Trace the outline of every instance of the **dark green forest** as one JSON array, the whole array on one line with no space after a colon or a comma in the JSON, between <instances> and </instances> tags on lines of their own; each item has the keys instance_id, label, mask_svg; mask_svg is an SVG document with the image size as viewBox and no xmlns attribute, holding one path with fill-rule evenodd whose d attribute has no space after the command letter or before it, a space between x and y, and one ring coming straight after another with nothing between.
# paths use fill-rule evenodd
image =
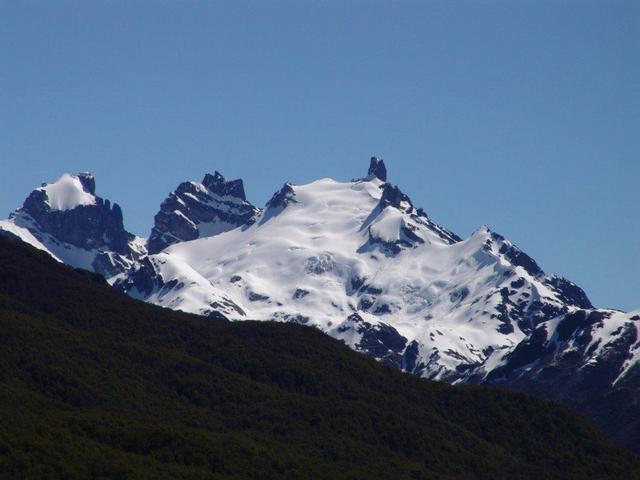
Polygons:
<instances>
[{"instance_id":1,"label":"dark green forest","mask_svg":"<svg viewBox=\"0 0 640 480\"><path fill-rule=\"evenodd\" d=\"M67 267L25 244L0 237L0 474L3 478L112 479L389 479L640 479L640 464L636 456L613 445L600 431L567 408L523 394L490 387L444 385L411 376L377 363L310 327L268 322L230 322L180 313L138 302L111 289L99 276Z\"/></svg>"}]
</instances>

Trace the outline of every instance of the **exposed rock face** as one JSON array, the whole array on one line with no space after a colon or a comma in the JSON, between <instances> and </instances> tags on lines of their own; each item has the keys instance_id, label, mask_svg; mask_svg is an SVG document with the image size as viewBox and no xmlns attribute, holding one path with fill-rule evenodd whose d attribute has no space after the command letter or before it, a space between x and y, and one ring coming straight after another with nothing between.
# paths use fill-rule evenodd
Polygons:
<instances>
[{"instance_id":1,"label":"exposed rock face","mask_svg":"<svg viewBox=\"0 0 640 480\"><path fill-rule=\"evenodd\" d=\"M396 208L408 213L414 208L408 196L401 192L398 187L387 183L383 187L383 193L380 202L380 209L390 206Z\"/></svg>"},{"instance_id":2,"label":"exposed rock face","mask_svg":"<svg viewBox=\"0 0 640 480\"><path fill-rule=\"evenodd\" d=\"M295 192L291 183L286 183L280 190L273 195L271 199L267 202L266 207L268 209L273 209L282 208L286 207L289 203L295 202Z\"/></svg>"},{"instance_id":3,"label":"exposed rock face","mask_svg":"<svg viewBox=\"0 0 640 480\"><path fill-rule=\"evenodd\" d=\"M640 444L640 367L638 361L640 345L639 339L640 319L638 312L626 313L600 309L577 309L539 325L514 349L506 354L502 363L488 373L471 374L467 381L471 383L483 383L504 385L523 390L543 398L555 400L573 407L591 418L608 432L617 442L637 451Z\"/></svg>"},{"instance_id":4,"label":"exposed rock face","mask_svg":"<svg viewBox=\"0 0 640 480\"><path fill-rule=\"evenodd\" d=\"M461 239L457 235L432 221L423 209L415 209L409 197L396 186L389 183L382 183L380 187L382 194L378 204L370 216L371 221L367 222L368 240L357 252L362 253L377 250L388 256L396 256L404 249L414 248L425 242L425 230L436 235L443 241L449 244L458 243ZM384 168L384 165L380 159L376 166ZM392 226L391 231L388 226Z\"/></svg>"},{"instance_id":5,"label":"exposed rock face","mask_svg":"<svg viewBox=\"0 0 640 480\"><path fill-rule=\"evenodd\" d=\"M95 181L95 177L89 172L80 172L77 176L84 190L92 195L95 195L96 186Z\"/></svg>"},{"instance_id":6,"label":"exposed rock face","mask_svg":"<svg viewBox=\"0 0 640 480\"><path fill-rule=\"evenodd\" d=\"M116 202L112 206L110 201L95 196L95 205L80 205L70 210L52 210L47 203L46 193L42 190L34 190L25 201L20 214L28 214L40 227L40 231L51 235L60 241L87 250L104 248L126 256L129 252L129 242L133 239L133 235L124 230L122 210ZM90 181L95 185L92 176Z\"/></svg>"},{"instance_id":7,"label":"exposed rock face","mask_svg":"<svg viewBox=\"0 0 640 480\"><path fill-rule=\"evenodd\" d=\"M201 183L193 182L184 182L161 203L160 211L154 216L155 223L148 241L148 250L151 254L160 252L170 245L178 242L191 240L224 232L240 226L249 225L253 223L259 210L247 202L242 180L227 181L217 170L213 175L207 173Z\"/></svg>"},{"instance_id":8,"label":"exposed rock face","mask_svg":"<svg viewBox=\"0 0 640 480\"><path fill-rule=\"evenodd\" d=\"M12 213L7 221L1 222L0 229L10 231L21 239L25 231L38 243L38 247L47 250L55 257L74 266L92 270L106 277L111 277L128 269L144 251L142 243L137 241L136 237L124 229L122 209L118 205L95 195L95 178L90 174L85 172L77 175L64 175L57 181L51 184L45 184L31 192L21 208Z\"/></svg>"},{"instance_id":9,"label":"exposed rock face","mask_svg":"<svg viewBox=\"0 0 640 480\"><path fill-rule=\"evenodd\" d=\"M213 175L207 173L201 183L212 193L221 197L234 197L246 202L246 198L242 180L239 179L227 181L217 170Z\"/></svg>"},{"instance_id":10,"label":"exposed rock face","mask_svg":"<svg viewBox=\"0 0 640 480\"><path fill-rule=\"evenodd\" d=\"M118 289L135 298L143 299L164 307L182 310L180 303L176 301L173 295L177 294L197 298L200 305L207 304L199 311L201 315L218 318L236 318L245 316L245 312L226 294L208 291L208 282L193 270L185 266L165 253L160 253L155 255L144 257L134 266L130 270L128 276L117 279L114 286ZM163 272L167 267L175 274L169 277Z\"/></svg>"},{"instance_id":11,"label":"exposed rock face","mask_svg":"<svg viewBox=\"0 0 640 480\"><path fill-rule=\"evenodd\" d=\"M403 362L403 353L408 340L397 332L394 327L382 322L373 323L366 321L357 313L353 313L332 332L332 335L338 338L344 338L353 337L350 342L355 349L397 368L402 368Z\"/></svg>"},{"instance_id":12,"label":"exposed rock face","mask_svg":"<svg viewBox=\"0 0 640 480\"><path fill-rule=\"evenodd\" d=\"M375 177L379 179L384 182L388 181L387 180L387 172L386 167L382 159L374 156L370 160L370 165L368 171L368 175Z\"/></svg>"}]
</instances>

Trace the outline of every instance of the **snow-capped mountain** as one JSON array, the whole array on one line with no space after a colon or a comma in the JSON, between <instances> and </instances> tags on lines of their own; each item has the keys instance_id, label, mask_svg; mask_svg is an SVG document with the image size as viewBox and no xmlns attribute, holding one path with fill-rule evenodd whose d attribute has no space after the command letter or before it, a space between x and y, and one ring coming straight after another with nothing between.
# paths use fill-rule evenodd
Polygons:
<instances>
[{"instance_id":1,"label":"snow-capped mountain","mask_svg":"<svg viewBox=\"0 0 640 480\"><path fill-rule=\"evenodd\" d=\"M146 253L143 239L134 236L124 229L122 211L118 204L101 198L95 194L95 178L89 173L85 172L76 175L64 174L56 181L50 184L44 183L30 193L22 207L13 212L8 219L0 222L0 231L17 237L37 248L45 251L58 260L76 267L98 272L107 278L116 276L130 269L142 255Z\"/></svg>"},{"instance_id":2,"label":"snow-capped mountain","mask_svg":"<svg viewBox=\"0 0 640 480\"><path fill-rule=\"evenodd\" d=\"M343 182L326 178L304 185L286 184L259 210L246 201L242 180L226 181L220 173L207 174L201 182L184 182L162 203L144 254L144 245L123 229L120 209L95 196L92 176L63 176L58 182L35 190L26 201L0 228L11 232L68 263L108 274L116 287L139 299L170 308L236 320L248 319L290 321L313 326L367 354L396 367L424 377L450 382L507 384L578 406L613 431L611 420L625 417L604 414L612 408L611 399L639 398L640 311L628 313L593 307L583 290L567 279L545 273L536 262L510 241L483 226L465 240L434 222L388 179L384 161L373 157L366 177ZM105 256L111 260L107 269L98 259ZM640 408L625 404L626 412Z\"/></svg>"},{"instance_id":3,"label":"snow-capped mountain","mask_svg":"<svg viewBox=\"0 0 640 480\"><path fill-rule=\"evenodd\" d=\"M535 261L506 239L483 226L464 240L432 220L395 186L386 181L386 169L381 159L373 158L367 177L344 183L325 178L306 185L287 184L272 197L263 211L254 210L250 221L237 228L185 242L176 243L149 257L120 286L132 295L167 307L208 315L221 313L233 320L249 319L293 321L315 326L355 348L398 367L429 378L451 381L507 381L532 364L521 360L523 349L533 341L548 341L559 356L574 332L565 332L574 318L600 318L600 322L585 320L593 346L583 362L596 363L608 344L640 325L634 315L594 309L584 292L569 280L546 274ZM633 364L631 360L619 373L623 375ZM624 328L611 330L614 321Z\"/></svg>"}]
</instances>

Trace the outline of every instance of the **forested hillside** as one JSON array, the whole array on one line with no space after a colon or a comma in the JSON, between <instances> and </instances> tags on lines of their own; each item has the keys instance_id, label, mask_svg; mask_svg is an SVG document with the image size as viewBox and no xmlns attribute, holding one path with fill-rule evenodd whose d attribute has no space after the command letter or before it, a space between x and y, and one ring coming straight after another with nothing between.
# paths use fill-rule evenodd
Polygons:
<instances>
[{"instance_id":1,"label":"forested hillside","mask_svg":"<svg viewBox=\"0 0 640 480\"><path fill-rule=\"evenodd\" d=\"M268 322L230 322L180 313L136 301L112 289L96 274L75 270L20 242L0 237L0 474L5 478L220 478L433 479L444 478L515 479L640 478L638 457L613 446L599 430L566 408L522 394L489 387L451 386L408 375L357 353L319 331L299 325Z\"/></svg>"}]
</instances>

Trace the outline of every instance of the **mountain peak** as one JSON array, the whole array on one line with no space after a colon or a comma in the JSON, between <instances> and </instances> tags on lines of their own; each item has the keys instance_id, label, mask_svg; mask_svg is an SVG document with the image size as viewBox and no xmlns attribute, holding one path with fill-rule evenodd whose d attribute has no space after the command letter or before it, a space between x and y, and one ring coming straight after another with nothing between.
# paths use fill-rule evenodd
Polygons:
<instances>
[{"instance_id":1,"label":"mountain peak","mask_svg":"<svg viewBox=\"0 0 640 480\"><path fill-rule=\"evenodd\" d=\"M89 171L85 171L77 174L77 176L85 191L95 196L95 178Z\"/></svg>"},{"instance_id":2,"label":"mountain peak","mask_svg":"<svg viewBox=\"0 0 640 480\"><path fill-rule=\"evenodd\" d=\"M474 237L490 237L494 232L485 224L483 224L473 232L472 232L471 236Z\"/></svg>"},{"instance_id":3,"label":"mountain peak","mask_svg":"<svg viewBox=\"0 0 640 480\"><path fill-rule=\"evenodd\" d=\"M382 186L383 192L382 196L380 200L380 204L383 208L390 206L400 209L406 212L411 212L413 206L409 197L405 194L396 186L387 183Z\"/></svg>"},{"instance_id":4,"label":"mountain peak","mask_svg":"<svg viewBox=\"0 0 640 480\"><path fill-rule=\"evenodd\" d=\"M65 173L52 183L45 182L31 192L23 203L22 207L14 211L7 220L0 225L0 230L10 230L28 243L48 252L55 258L77 267L95 271L107 277L120 273L130 267L142 251L135 245L135 237L124 229L122 210L118 204L95 195L95 179L89 171L76 174Z\"/></svg>"},{"instance_id":5,"label":"mountain peak","mask_svg":"<svg viewBox=\"0 0 640 480\"><path fill-rule=\"evenodd\" d=\"M284 208L288 203L295 202L295 192L292 184L287 181L280 190L275 193L267 203L266 206L267 209L272 209L280 207Z\"/></svg>"},{"instance_id":6,"label":"mountain peak","mask_svg":"<svg viewBox=\"0 0 640 480\"><path fill-rule=\"evenodd\" d=\"M222 197L229 196L235 197L241 199L242 201L246 201L246 197L242 180L239 179L227 181L225 177L216 170L213 175L208 173L204 176L202 184L211 192Z\"/></svg>"},{"instance_id":7,"label":"mountain peak","mask_svg":"<svg viewBox=\"0 0 640 480\"><path fill-rule=\"evenodd\" d=\"M95 179L89 174L83 173L76 175L65 173L53 183L46 183L37 189L37 191L44 193L45 198L42 199L51 210L63 211L70 210L82 205L96 205L95 188Z\"/></svg>"},{"instance_id":8,"label":"mountain peak","mask_svg":"<svg viewBox=\"0 0 640 480\"><path fill-rule=\"evenodd\" d=\"M387 171L383 160L379 157L373 156L370 160L370 165L368 171L368 176L372 176L377 178L385 182L387 181Z\"/></svg>"},{"instance_id":9,"label":"mountain peak","mask_svg":"<svg viewBox=\"0 0 640 480\"><path fill-rule=\"evenodd\" d=\"M258 210L246 200L243 183L240 179L227 181L223 175L216 171L212 174L207 173L201 183L195 182L184 182L161 203L160 210L154 217L154 225L147 245L149 253L157 253L175 243L192 240L205 236L214 235L241 226L253 223Z\"/></svg>"}]
</instances>

